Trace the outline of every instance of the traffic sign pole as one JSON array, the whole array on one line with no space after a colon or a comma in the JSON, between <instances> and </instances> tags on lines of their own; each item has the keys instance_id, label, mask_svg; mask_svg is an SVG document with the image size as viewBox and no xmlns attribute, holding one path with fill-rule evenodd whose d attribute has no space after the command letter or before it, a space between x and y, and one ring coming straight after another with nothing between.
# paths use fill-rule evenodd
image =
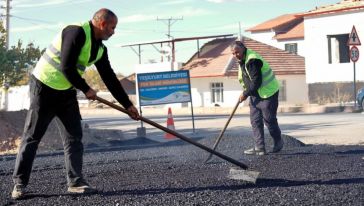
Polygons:
<instances>
[{"instance_id":1,"label":"traffic sign pole","mask_svg":"<svg viewBox=\"0 0 364 206\"><path fill-rule=\"evenodd\" d=\"M356 101L356 62L358 61L359 57L359 51L357 47L356 46L352 46L350 50L350 58L353 63L353 67L354 79L353 83L354 95L353 94L354 102L354 108L358 107L357 106Z\"/></svg>"},{"instance_id":2,"label":"traffic sign pole","mask_svg":"<svg viewBox=\"0 0 364 206\"><path fill-rule=\"evenodd\" d=\"M353 62L353 66L354 76L354 81L353 85L354 89L354 108L356 109L357 106L356 101L356 62Z\"/></svg>"},{"instance_id":3,"label":"traffic sign pole","mask_svg":"<svg viewBox=\"0 0 364 206\"><path fill-rule=\"evenodd\" d=\"M351 33L349 34L349 38L347 44L348 46L352 46L350 49L350 58L353 63L354 83L353 81L354 95L354 105L355 109L357 107L356 100L356 62L358 61L359 57L359 51L357 47L355 46L360 46L361 44L358 33L357 32L354 25L353 25Z\"/></svg>"}]
</instances>

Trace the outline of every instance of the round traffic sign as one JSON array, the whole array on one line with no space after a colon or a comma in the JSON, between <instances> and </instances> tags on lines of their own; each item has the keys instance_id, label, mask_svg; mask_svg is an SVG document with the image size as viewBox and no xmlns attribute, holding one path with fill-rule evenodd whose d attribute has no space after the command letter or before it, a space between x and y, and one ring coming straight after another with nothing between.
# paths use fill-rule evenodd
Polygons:
<instances>
[{"instance_id":1,"label":"round traffic sign","mask_svg":"<svg viewBox=\"0 0 364 206\"><path fill-rule=\"evenodd\" d=\"M350 50L350 59L353 61L351 62L355 62L358 61L359 57L359 51L357 47L356 46L352 46Z\"/></svg>"}]
</instances>

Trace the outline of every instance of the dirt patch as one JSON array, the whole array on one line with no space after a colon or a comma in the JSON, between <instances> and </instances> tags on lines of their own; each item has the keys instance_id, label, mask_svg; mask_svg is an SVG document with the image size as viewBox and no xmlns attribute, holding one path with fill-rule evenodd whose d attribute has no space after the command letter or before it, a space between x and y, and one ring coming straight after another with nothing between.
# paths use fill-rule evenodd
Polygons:
<instances>
[{"instance_id":1,"label":"dirt patch","mask_svg":"<svg viewBox=\"0 0 364 206\"><path fill-rule=\"evenodd\" d=\"M0 111L0 154L13 154L17 152L20 142L23 130L25 120L27 112L27 110L22 110L20 111L8 112ZM97 130L88 128L88 125L82 123L83 129L83 143L86 148L93 147L97 147L114 146L115 141L122 141L124 138L121 130ZM52 151L59 150L63 149L62 141L58 127L54 119L50 124L41 142L40 142L38 151Z\"/></svg>"},{"instance_id":2,"label":"dirt patch","mask_svg":"<svg viewBox=\"0 0 364 206\"><path fill-rule=\"evenodd\" d=\"M24 111L12 112L7 112L1 111L0 114L0 154L7 153L15 153L18 146L20 142L20 137L23 129L25 117L26 115L26 111L22 110Z\"/></svg>"}]
</instances>

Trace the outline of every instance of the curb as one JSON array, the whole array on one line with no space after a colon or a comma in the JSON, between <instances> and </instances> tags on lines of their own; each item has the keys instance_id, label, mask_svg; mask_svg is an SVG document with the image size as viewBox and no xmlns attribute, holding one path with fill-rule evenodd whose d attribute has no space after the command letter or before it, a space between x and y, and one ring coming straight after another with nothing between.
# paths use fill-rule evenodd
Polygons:
<instances>
[{"instance_id":1,"label":"curb","mask_svg":"<svg viewBox=\"0 0 364 206\"><path fill-rule=\"evenodd\" d=\"M353 106L346 106L324 105L307 105L305 106L280 106L278 109L278 113L302 113L309 114L332 113L337 113L341 112L350 113L359 113L363 110L357 109ZM194 115L230 115L232 108L230 107L223 107L225 108L217 107L208 107L204 108L200 107L198 108L194 108ZM80 107L81 115L111 114L110 115L116 114L120 114L120 112L107 106L95 108ZM146 107L142 109L143 115L162 115L167 114L168 108L160 107ZM173 115L191 115L191 108L172 108ZM236 109L236 114L249 114L249 106L243 106Z\"/></svg>"}]
</instances>

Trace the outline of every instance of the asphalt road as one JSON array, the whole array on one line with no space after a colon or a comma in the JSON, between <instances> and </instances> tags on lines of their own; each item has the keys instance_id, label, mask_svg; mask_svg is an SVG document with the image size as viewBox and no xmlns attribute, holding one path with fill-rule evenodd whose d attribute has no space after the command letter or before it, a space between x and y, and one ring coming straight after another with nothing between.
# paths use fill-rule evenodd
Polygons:
<instances>
[{"instance_id":1,"label":"asphalt road","mask_svg":"<svg viewBox=\"0 0 364 206\"><path fill-rule=\"evenodd\" d=\"M0 163L0 205L360 205L364 205L364 145L350 145L342 146L322 144L305 144L288 136L284 136L285 148L281 153L258 157L242 155L243 150L253 145L248 128L237 135L232 126L218 147L219 151L248 165L251 170L262 172L256 184L236 180L232 180L227 177L229 169L234 165L215 157L212 162L207 164L203 163L208 154L195 146L183 142L177 139L168 141L157 141L159 137L153 138L153 133L148 133L149 139L137 138L132 138L132 131L124 130L134 141L131 143L118 145L112 148L95 148L87 150L84 160L84 173L87 180L99 189L99 193L91 195L73 195L66 192L66 183L62 153L40 154L34 164L32 176L28 188L30 194L23 200L14 201L9 198L12 187L11 179L14 163L14 156L2 156ZM199 134L207 134L200 137L197 135L192 138L204 145L212 145L214 140L211 136L224 125L215 119L214 124L206 123L211 126L198 130ZM341 121L335 122L339 117L346 118L336 114L329 118L320 116L326 121L335 119L333 123L321 124L320 128L329 129L331 125L346 125L350 123ZM87 119L91 126L102 128L102 121L106 124L119 124L109 122L110 118ZM300 127L291 122L292 127L307 128L311 121L307 120ZM271 147L271 140L267 137L267 149ZM190 132L189 127L181 132ZM118 120L127 124L128 120Z\"/></svg>"}]
</instances>

